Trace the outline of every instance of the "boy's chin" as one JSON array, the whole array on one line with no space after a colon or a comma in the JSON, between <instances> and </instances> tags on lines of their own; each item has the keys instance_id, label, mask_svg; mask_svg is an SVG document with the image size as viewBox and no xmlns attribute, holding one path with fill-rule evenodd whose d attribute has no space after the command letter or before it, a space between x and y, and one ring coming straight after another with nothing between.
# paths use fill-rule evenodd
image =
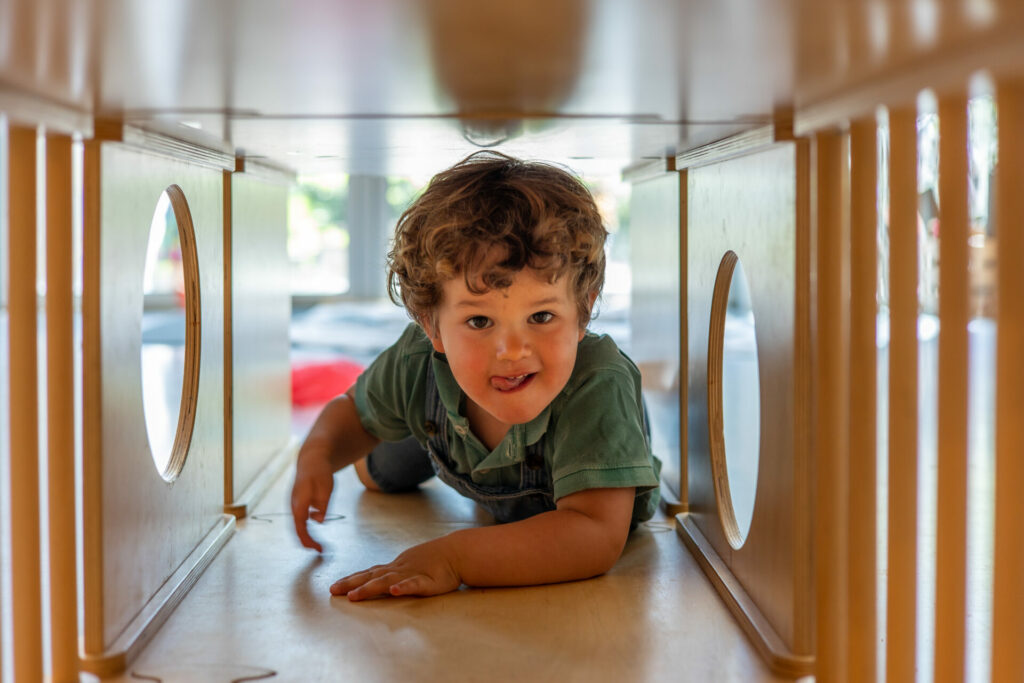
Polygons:
<instances>
[{"instance_id":1,"label":"boy's chin","mask_svg":"<svg viewBox=\"0 0 1024 683\"><path fill-rule=\"evenodd\" d=\"M537 418L544 408L534 410L534 409L526 411L502 411L502 414L493 416L499 421L512 426L526 424Z\"/></svg>"}]
</instances>

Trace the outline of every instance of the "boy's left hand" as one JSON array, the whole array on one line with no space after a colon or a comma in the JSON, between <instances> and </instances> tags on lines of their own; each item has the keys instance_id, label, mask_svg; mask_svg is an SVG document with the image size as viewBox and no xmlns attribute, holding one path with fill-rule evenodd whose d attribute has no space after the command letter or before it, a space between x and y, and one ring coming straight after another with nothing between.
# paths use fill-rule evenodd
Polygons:
<instances>
[{"instance_id":1,"label":"boy's left hand","mask_svg":"<svg viewBox=\"0 0 1024 683\"><path fill-rule=\"evenodd\" d=\"M352 602L383 595L401 596L406 595L430 596L453 591L461 586L462 580L455 568L453 552L447 536L412 547L405 551L390 563L375 566L340 579L329 588L333 595L346 595Z\"/></svg>"}]
</instances>

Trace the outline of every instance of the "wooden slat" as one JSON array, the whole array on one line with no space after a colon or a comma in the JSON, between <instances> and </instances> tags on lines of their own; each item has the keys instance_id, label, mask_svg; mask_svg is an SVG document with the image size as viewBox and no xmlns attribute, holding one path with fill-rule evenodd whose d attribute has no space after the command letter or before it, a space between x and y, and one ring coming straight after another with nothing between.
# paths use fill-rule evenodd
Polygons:
<instances>
[{"instance_id":1,"label":"wooden slat","mask_svg":"<svg viewBox=\"0 0 1024 683\"><path fill-rule=\"evenodd\" d=\"M917 578L918 396L917 319L918 315L917 164L916 112L909 107L889 111L890 157L889 161L890 195L889 266L890 282L889 413L888 580L886 638L886 681L912 681L915 677Z\"/></svg>"},{"instance_id":2,"label":"wooden slat","mask_svg":"<svg viewBox=\"0 0 1024 683\"><path fill-rule=\"evenodd\" d=\"M689 508L688 418L688 385L689 379L688 362L688 281L686 274L688 260L688 169L683 169L678 172L679 184L679 261L680 268L679 283L679 343L679 458L678 462L679 472L678 481L673 483L677 485L678 512L686 512Z\"/></svg>"},{"instance_id":3,"label":"wooden slat","mask_svg":"<svg viewBox=\"0 0 1024 683\"><path fill-rule=\"evenodd\" d=\"M848 484L845 467L848 453L846 400L849 392L847 316L847 245L848 227L843 206L846 181L844 170L846 149L843 136L839 132L825 131L815 135L815 206L812 214L816 222L817 257L815 266L818 286L814 326L817 386L816 391L816 439L815 524L814 529L817 643L816 680L820 683L847 681L847 577L846 548Z\"/></svg>"},{"instance_id":4,"label":"wooden slat","mask_svg":"<svg viewBox=\"0 0 1024 683\"><path fill-rule=\"evenodd\" d=\"M1024 173L1024 82L997 82L996 97L999 121L996 211L999 246L996 372L996 427L995 440L996 462L996 501L993 619L992 681L1024 681L1024 587L1024 517L1021 513L1021 493L1024 489L1024 424L1021 420L1021 408L1024 402L1024 307L1024 199L1019 186Z\"/></svg>"},{"instance_id":5,"label":"wooden slat","mask_svg":"<svg viewBox=\"0 0 1024 683\"><path fill-rule=\"evenodd\" d=\"M102 355L100 289L100 258L102 141L90 140L84 143L83 170L83 292L82 296L83 414L82 512L83 516L83 582L84 610L82 639L85 652L102 652L104 648L104 585L102 513L103 509L102 432Z\"/></svg>"},{"instance_id":6,"label":"wooden slat","mask_svg":"<svg viewBox=\"0 0 1024 683\"><path fill-rule=\"evenodd\" d=\"M223 447L224 457L224 481L223 488L224 506L230 506L236 498L234 483L233 392L234 384L233 361L233 316L232 241L233 237L232 222L232 171L222 171L223 193L222 197L223 243L223 268L224 286L223 290L224 352L224 423Z\"/></svg>"},{"instance_id":7,"label":"wooden slat","mask_svg":"<svg viewBox=\"0 0 1024 683\"><path fill-rule=\"evenodd\" d=\"M9 278L9 322L10 338L8 375L11 383L10 410L10 505L12 524L11 536L13 641L14 645L14 681L42 681L43 670L39 524L39 513L37 344L36 265L36 128L11 126L9 130Z\"/></svg>"},{"instance_id":8,"label":"wooden slat","mask_svg":"<svg viewBox=\"0 0 1024 683\"><path fill-rule=\"evenodd\" d=\"M852 122L850 134L851 151L850 242L850 374L856 385L851 384L849 412L849 489L856 494L849 497L849 606L849 681L868 683L876 679L877 646L876 607L877 483L876 468L877 360L876 356L877 274L877 124L873 116Z\"/></svg>"},{"instance_id":9,"label":"wooden slat","mask_svg":"<svg viewBox=\"0 0 1024 683\"><path fill-rule=\"evenodd\" d=\"M812 491L813 425L811 421L812 404L811 329L813 290L814 281L812 276L813 248L811 211L811 147L809 139L795 140L796 164L795 309L793 349L794 365L794 422L793 463L794 477L793 494L795 511L793 535L794 541L793 570L794 602L794 648L796 652L812 654L814 650L814 569L812 559Z\"/></svg>"},{"instance_id":10,"label":"wooden slat","mask_svg":"<svg viewBox=\"0 0 1024 683\"><path fill-rule=\"evenodd\" d=\"M51 657L52 681L78 681L78 648L76 567L74 430L72 288L72 168L71 137L54 134L46 136L46 272L47 368L48 482Z\"/></svg>"},{"instance_id":11,"label":"wooden slat","mask_svg":"<svg viewBox=\"0 0 1024 683\"><path fill-rule=\"evenodd\" d=\"M940 218L939 271L938 423L942 432L938 441L935 646L935 683L961 681L965 674L967 497L968 365L967 331L968 313L968 289L967 118L966 97L960 93L941 96L939 103L939 188Z\"/></svg>"}]
</instances>

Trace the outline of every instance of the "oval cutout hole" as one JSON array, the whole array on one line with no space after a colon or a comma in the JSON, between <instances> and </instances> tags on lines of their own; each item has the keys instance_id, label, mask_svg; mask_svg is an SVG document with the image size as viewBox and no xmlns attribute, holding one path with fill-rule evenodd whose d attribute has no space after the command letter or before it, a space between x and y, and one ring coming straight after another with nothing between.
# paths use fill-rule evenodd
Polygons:
<instances>
[{"instance_id":1,"label":"oval cutout hole","mask_svg":"<svg viewBox=\"0 0 1024 683\"><path fill-rule=\"evenodd\" d=\"M734 549L739 549L745 543L752 519L756 496L760 449L760 388L755 324L750 290L744 269L736 253L729 250L722 259L716 279L713 296L709 336L708 365L708 393L709 425L712 471L719 512L726 538Z\"/></svg>"},{"instance_id":2,"label":"oval cutout hole","mask_svg":"<svg viewBox=\"0 0 1024 683\"><path fill-rule=\"evenodd\" d=\"M143 408L150 451L157 471L165 481L172 482L181 474L188 452L194 423L199 371L200 306L198 263L192 219L185 196L178 186L170 185L159 197L150 226L143 281L144 300L142 322L141 367Z\"/></svg>"}]
</instances>

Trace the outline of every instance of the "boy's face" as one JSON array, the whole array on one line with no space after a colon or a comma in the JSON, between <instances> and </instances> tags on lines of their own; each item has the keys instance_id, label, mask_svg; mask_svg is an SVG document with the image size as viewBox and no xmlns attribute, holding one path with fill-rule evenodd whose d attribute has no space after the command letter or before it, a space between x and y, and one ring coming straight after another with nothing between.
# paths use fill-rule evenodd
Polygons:
<instances>
[{"instance_id":1,"label":"boy's face","mask_svg":"<svg viewBox=\"0 0 1024 683\"><path fill-rule=\"evenodd\" d=\"M517 273L509 288L476 294L469 291L461 276L444 283L442 300L434 317L436 329L428 330L436 350L445 353L455 379L467 396L467 413L474 430L486 443L498 441L511 425L525 423L538 416L565 386L574 368L578 344L585 333L580 327L576 303L565 276L551 284L528 268Z\"/></svg>"}]
</instances>

